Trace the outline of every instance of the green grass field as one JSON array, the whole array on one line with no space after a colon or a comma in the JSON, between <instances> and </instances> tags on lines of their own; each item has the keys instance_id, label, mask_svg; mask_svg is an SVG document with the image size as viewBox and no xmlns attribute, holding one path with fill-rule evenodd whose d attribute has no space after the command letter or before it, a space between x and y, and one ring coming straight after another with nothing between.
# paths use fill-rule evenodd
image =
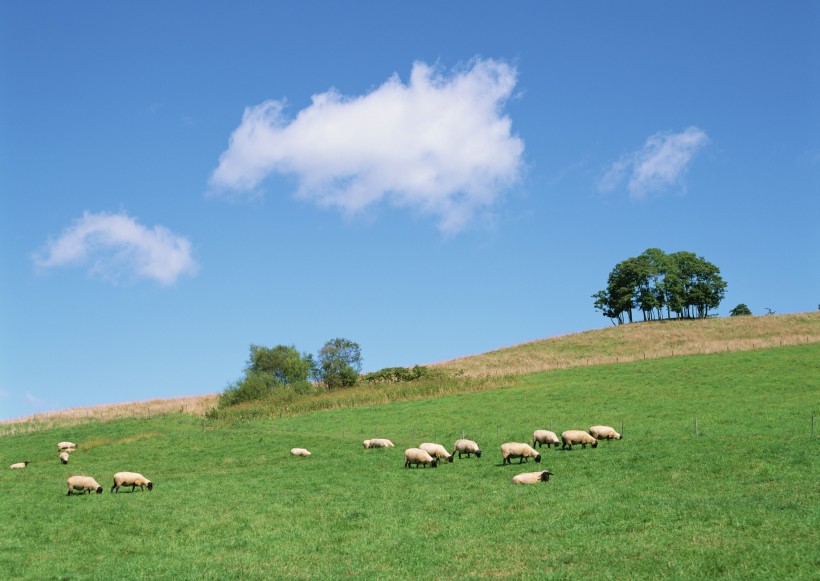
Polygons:
<instances>
[{"instance_id":1,"label":"green grass field","mask_svg":"<svg viewBox=\"0 0 820 581\"><path fill-rule=\"evenodd\" d=\"M102 422L0 437L0 574L3 578L66 579L224 579L319 578L450 579L504 578L525 579L707 579L817 579L820 568L820 474L817 439L811 437L811 414L819 409L820 343L765 350L656 359L625 364L567 369L524 376L511 387L385 405L329 410L271 419L209 422L186 414ZM543 462L501 467L500 443L527 440L535 428L584 429L597 422L624 428L624 440L600 443L597 449L543 450ZM403 469L403 449L436 440L449 448L462 433L482 445L482 459L462 459L435 469ZM114 471L138 470L156 483L152 492L108 493ZM79 473L94 476L107 491L100 495L66 497L66 476ZM549 483L519 487L509 483L514 474L548 467L555 475ZM67 467L59 463L55 443L68 439L80 445ZM397 448L364 451L360 441L372 437L391 437ZM308 447L314 454L305 460L287 455L292 446ZM32 460L25 470L7 470L8 463Z\"/></svg>"}]
</instances>

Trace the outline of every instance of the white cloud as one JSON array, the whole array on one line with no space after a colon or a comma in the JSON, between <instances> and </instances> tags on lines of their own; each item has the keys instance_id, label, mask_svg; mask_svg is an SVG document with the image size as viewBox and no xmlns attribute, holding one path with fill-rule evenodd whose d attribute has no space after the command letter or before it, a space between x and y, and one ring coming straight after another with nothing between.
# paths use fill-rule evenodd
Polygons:
<instances>
[{"instance_id":1,"label":"white cloud","mask_svg":"<svg viewBox=\"0 0 820 581\"><path fill-rule=\"evenodd\" d=\"M181 274L195 275L199 267L192 257L190 241L162 226L155 226L149 229L125 214L96 213L84 212L83 216L77 220L57 238L48 241L42 250L32 257L36 266L43 269L66 266L89 266L90 273L107 280L116 281L125 276L151 279L163 285L173 284Z\"/></svg>"},{"instance_id":2,"label":"white cloud","mask_svg":"<svg viewBox=\"0 0 820 581\"><path fill-rule=\"evenodd\" d=\"M697 127L692 126L680 133L656 133L647 139L642 149L623 156L611 166L599 182L599 190L603 192L613 191L628 177L627 187L630 197L634 200L645 199L648 195L662 193L672 187L682 185L682 178L698 151L709 142L707 134Z\"/></svg>"},{"instance_id":3,"label":"white cloud","mask_svg":"<svg viewBox=\"0 0 820 581\"><path fill-rule=\"evenodd\" d=\"M272 100L247 109L209 181L214 194L253 194L264 179L275 173L295 175L298 182L297 196L326 207L336 207L346 214L354 214L384 200L396 206L412 209L437 217L440 230L451 235L463 229L477 213L490 212L505 190L518 179L522 168L523 140L511 134L511 119L502 112L517 82L517 70L502 61L474 60L468 68L445 75L427 64L415 62L407 85L395 74L368 95L346 97L333 90L312 96L312 103L290 120L285 117L285 102Z\"/></svg>"}]
</instances>

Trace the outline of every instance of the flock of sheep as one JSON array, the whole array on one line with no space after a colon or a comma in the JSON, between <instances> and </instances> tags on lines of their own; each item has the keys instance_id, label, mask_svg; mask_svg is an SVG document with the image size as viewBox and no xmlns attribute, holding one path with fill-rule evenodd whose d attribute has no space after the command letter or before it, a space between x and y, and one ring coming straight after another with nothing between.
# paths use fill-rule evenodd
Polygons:
<instances>
[{"instance_id":1,"label":"flock of sheep","mask_svg":"<svg viewBox=\"0 0 820 581\"><path fill-rule=\"evenodd\" d=\"M580 444L584 449L588 445L596 449L599 439L619 439L623 437L610 426L591 426L588 432L581 430L569 430L562 432L560 440L554 432L547 430L537 430L532 434L531 444L516 442L508 442L501 445L502 457L502 464L512 464L512 459L518 458L520 464L532 457L537 463L541 461L541 455L533 446L542 447L545 443L548 447L561 445L562 450ZM460 439L455 442L451 454L443 445L436 443L423 443L416 447L405 450L404 457L404 467L408 468L412 466L437 467L440 461L452 462L456 453L460 460L463 455L481 457L481 450L476 442L466 439ZM512 480L513 484L531 484L548 481L552 473L547 470L517 474ZM395 446L391 440L383 438L363 440L364 449L377 448L391 448ZM293 448L290 452L293 456L307 457L312 453L304 448Z\"/></svg>"},{"instance_id":2,"label":"flock of sheep","mask_svg":"<svg viewBox=\"0 0 820 581\"><path fill-rule=\"evenodd\" d=\"M134 472L119 472L114 475L114 483L110 491L118 493L121 486L132 486L132 493L138 485L142 490L147 489L152 491L153 483L142 475ZM76 492L83 494L91 492L102 493L103 489L92 476L72 475L67 480L68 490L67 495L71 495ZM59 458L62 464L69 464L69 453L76 451L77 445L71 442L64 441L57 444ZM28 467L29 461L15 463L10 465L9 469L20 469Z\"/></svg>"},{"instance_id":3,"label":"flock of sheep","mask_svg":"<svg viewBox=\"0 0 820 581\"><path fill-rule=\"evenodd\" d=\"M591 426L587 432L582 430L569 430L562 432L560 439L554 432L547 430L537 430L533 433L530 444L518 442L508 442L501 445L502 464L512 464L512 459L518 458L520 464L533 458L537 463L541 461L541 454L533 447L552 446L572 449L573 445L597 447L598 440L622 439L621 435L610 426ZM440 444L427 442L406 450L404 454L404 467L408 468L412 466L437 467L440 461L453 462L454 455L481 458L481 450L476 442L466 439L458 439L454 444L452 453ZM132 493L137 486L143 489L153 490L153 482L136 472L117 472L110 492L119 492L120 486L132 486ZM68 489L67 496L76 493L102 493L104 488L91 476L72 475L67 480ZM552 473L546 470L518 474L511 480L515 484L531 484L548 481ZM69 463L69 453L75 451L77 447L73 442L61 442L57 444L60 461L65 464ZM376 438L363 441L364 448L391 448L395 445L391 440L383 438ZM304 448L294 448L289 452L292 456L309 457L312 453ZM30 461L10 464L10 469L21 469L27 467Z\"/></svg>"}]
</instances>

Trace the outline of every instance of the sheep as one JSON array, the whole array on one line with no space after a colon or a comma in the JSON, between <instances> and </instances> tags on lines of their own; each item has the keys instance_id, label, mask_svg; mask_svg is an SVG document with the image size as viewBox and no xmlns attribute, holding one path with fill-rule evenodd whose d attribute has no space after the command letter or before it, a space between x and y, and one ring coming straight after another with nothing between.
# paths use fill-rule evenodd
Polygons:
<instances>
[{"instance_id":1,"label":"sheep","mask_svg":"<svg viewBox=\"0 0 820 581\"><path fill-rule=\"evenodd\" d=\"M23 462L15 463L10 465L9 468L12 469L21 469L26 467L30 462L31 461L25 461Z\"/></svg>"},{"instance_id":2,"label":"sheep","mask_svg":"<svg viewBox=\"0 0 820 581\"><path fill-rule=\"evenodd\" d=\"M310 456L311 452L306 449L302 448L294 448L290 450L290 454L295 456L306 457Z\"/></svg>"},{"instance_id":3,"label":"sheep","mask_svg":"<svg viewBox=\"0 0 820 581\"><path fill-rule=\"evenodd\" d=\"M592 448L596 448L599 442L593 437L587 433L581 430L568 430L561 433L562 445L562 449L564 449L568 446L571 450L573 444L581 444L582 448L586 448L587 444L591 445Z\"/></svg>"},{"instance_id":4,"label":"sheep","mask_svg":"<svg viewBox=\"0 0 820 581\"><path fill-rule=\"evenodd\" d=\"M136 486L139 486L143 492L146 486L150 492L153 487L153 483L142 475L138 473L130 472L119 472L114 475L114 483L111 489L111 493L115 491L115 489L118 494L120 486L132 485L132 492L134 492Z\"/></svg>"},{"instance_id":5,"label":"sheep","mask_svg":"<svg viewBox=\"0 0 820 581\"><path fill-rule=\"evenodd\" d=\"M88 492L94 491L98 494L102 493L103 489L96 481L93 477L87 476L70 476L67 480L68 490L67 495L72 495L72 493L76 491L84 494Z\"/></svg>"},{"instance_id":6,"label":"sheep","mask_svg":"<svg viewBox=\"0 0 820 581\"><path fill-rule=\"evenodd\" d=\"M405 451L404 458L405 459L404 466L406 468L410 467L411 464L416 466L420 465L429 466L435 468L438 466L438 461L425 451L419 448L410 448Z\"/></svg>"},{"instance_id":7,"label":"sheep","mask_svg":"<svg viewBox=\"0 0 820 581\"><path fill-rule=\"evenodd\" d=\"M619 440L623 437L611 427L598 425L599 426L593 426L589 428L589 434L594 438L598 440L604 439L609 440L614 439Z\"/></svg>"},{"instance_id":8,"label":"sheep","mask_svg":"<svg viewBox=\"0 0 820 581\"><path fill-rule=\"evenodd\" d=\"M544 443L549 447L554 444L556 449L561 442L554 432L546 430L535 430L532 436L532 444L534 447L537 443L540 448Z\"/></svg>"},{"instance_id":9,"label":"sheep","mask_svg":"<svg viewBox=\"0 0 820 581\"><path fill-rule=\"evenodd\" d=\"M481 451L477 443L471 440L465 439L459 439L454 443L453 455L457 452L460 460L465 453L469 458L474 453L477 458L481 458Z\"/></svg>"},{"instance_id":10,"label":"sheep","mask_svg":"<svg viewBox=\"0 0 820 581\"><path fill-rule=\"evenodd\" d=\"M453 456L447 451L445 447L439 444L433 443L423 443L419 445L419 448L425 451L433 457L439 459L445 459L452 464L453 461Z\"/></svg>"},{"instance_id":11,"label":"sheep","mask_svg":"<svg viewBox=\"0 0 820 581\"><path fill-rule=\"evenodd\" d=\"M59 454L59 457L62 463L63 464L67 464L69 460L69 453L64 451Z\"/></svg>"},{"instance_id":12,"label":"sheep","mask_svg":"<svg viewBox=\"0 0 820 581\"><path fill-rule=\"evenodd\" d=\"M65 441L63 442L59 442L57 445L58 451L67 451L65 450L71 451L77 448L76 444L75 444L71 442Z\"/></svg>"},{"instance_id":13,"label":"sheep","mask_svg":"<svg viewBox=\"0 0 820 581\"><path fill-rule=\"evenodd\" d=\"M519 464L521 464L525 459L534 458L536 462L540 463L541 459L540 453L538 452L529 445L525 443L509 442L501 445L502 455L502 464L511 463L511 458L519 458Z\"/></svg>"},{"instance_id":14,"label":"sheep","mask_svg":"<svg viewBox=\"0 0 820 581\"><path fill-rule=\"evenodd\" d=\"M547 482L552 474L552 473L546 470L544 471L539 471L523 473L514 476L512 480L513 484L535 484L541 482Z\"/></svg>"},{"instance_id":15,"label":"sheep","mask_svg":"<svg viewBox=\"0 0 820 581\"><path fill-rule=\"evenodd\" d=\"M364 440L363 445L365 449L372 448L380 448L385 447L389 448L395 446L391 440L383 438L376 438L372 439Z\"/></svg>"}]
</instances>

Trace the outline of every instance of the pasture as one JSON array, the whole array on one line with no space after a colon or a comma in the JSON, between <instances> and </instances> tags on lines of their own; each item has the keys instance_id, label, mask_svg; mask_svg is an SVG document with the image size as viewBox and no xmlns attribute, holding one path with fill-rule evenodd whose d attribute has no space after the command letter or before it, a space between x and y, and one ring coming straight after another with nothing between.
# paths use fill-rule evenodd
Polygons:
<instances>
[{"instance_id":1,"label":"pasture","mask_svg":"<svg viewBox=\"0 0 820 581\"><path fill-rule=\"evenodd\" d=\"M526 579L635 578L816 579L820 564L817 535L820 524L820 474L817 439L811 433L811 414L819 408L820 343L751 351L687 356L549 371L522 376L509 387L382 405L335 409L249 421L210 420L179 414L91 423L0 437L0 568L4 578L249 579L291 578L450 579L503 578ZM600 423L624 429L624 440L600 443L597 449L542 450L543 462L501 467L500 443L528 440L534 428L581 429ZM449 447L463 434L482 445L483 458L458 460L435 469L403 469L403 449L429 440ZM155 482L152 492L108 493L114 471L137 470ZM106 492L67 498L65 480L69 474L94 475ZM548 483L515 487L509 482L516 473L548 468L555 475ZM58 463L56 442L69 439L80 445L67 466ZM363 438L390 437L397 448L363 450ZM312 450L309 459L287 455L294 445ZM8 470L9 463L31 459L25 470Z\"/></svg>"}]
</instances>

